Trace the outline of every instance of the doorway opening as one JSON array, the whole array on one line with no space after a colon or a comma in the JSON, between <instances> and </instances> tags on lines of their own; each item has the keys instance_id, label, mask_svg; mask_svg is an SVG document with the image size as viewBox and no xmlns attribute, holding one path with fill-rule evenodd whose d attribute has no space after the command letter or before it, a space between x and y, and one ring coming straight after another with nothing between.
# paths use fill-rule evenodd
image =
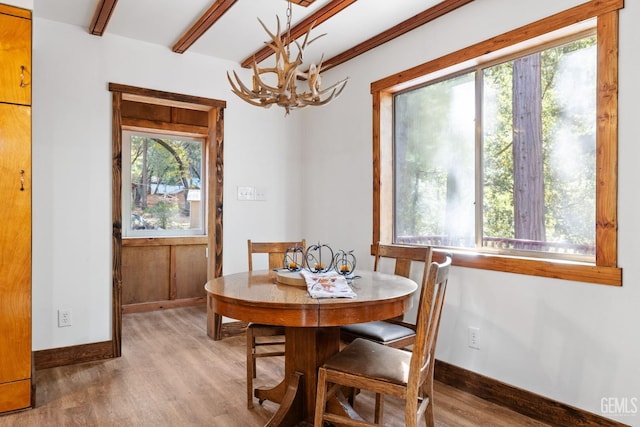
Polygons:
<instances>
[{"instance_id":1,"label":"doorway opening","mask_svg":"<svg viewBox=\"0 0 640 427\"><path fill-rule=\"evenodd\" d=\"M143 311L203 303L206 299L203 287L206 280L222 275L223 134L225 101L165 92L110 83L113 101L112 136L112 217L113 221L112 318L112 357L121 356L122 313L132 311ZM139 166L132 162L132 143L135 152L146 156L147 162L154 153L148 148L150 140L160 147L155 154L172 158L155 164L156 170L152 171L149 164L144 166L144 173L136 175L131 170ZM198 150L185 141L200 141L200 168L195 166ZM140 224L149 224L148 228L140 228ZM123 153L123 146L129 151Z\"/></svg>"}]
</instances>

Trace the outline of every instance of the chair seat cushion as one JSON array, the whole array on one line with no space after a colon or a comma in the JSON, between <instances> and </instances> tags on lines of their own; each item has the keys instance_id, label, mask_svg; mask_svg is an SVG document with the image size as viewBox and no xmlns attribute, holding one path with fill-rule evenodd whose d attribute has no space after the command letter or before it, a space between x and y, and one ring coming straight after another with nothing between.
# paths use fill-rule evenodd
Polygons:
<instances>
[{"instance_id":1,"label":"chair seat cushion","mask_svg":"<svg viewBox=\"0 0 640 427\"><path fill-rule=\"evenodd\" d=\"M368 338L380 342L388 342L409 336L415 335L415 331L413 329L393 323L384 321L373 321L371 322L361 323L342 326L341 329L350 334Z\"/></svg>"},{"instance_id":2,"label":"chair seat cushion","mask_svg":"<svg viewBox=\"0 0 640 427\"><path fill-rule=\"evenodd\" d=\"M387 381L395 384L402 385L407 384L410 364L412 353L404 350L390 347L368 340L360 338L357 338L341 351L326 361L323 367L327 369Z\"/></svg>"}]
</instances>

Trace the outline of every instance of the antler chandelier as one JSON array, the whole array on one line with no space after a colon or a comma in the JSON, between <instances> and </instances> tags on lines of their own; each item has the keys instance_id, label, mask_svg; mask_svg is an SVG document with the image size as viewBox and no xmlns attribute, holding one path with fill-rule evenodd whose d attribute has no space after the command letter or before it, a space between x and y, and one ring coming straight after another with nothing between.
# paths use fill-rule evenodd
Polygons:
<instances>
[{"instance_id":1,"label":"antler chandelier","mask_svg":"<svg viewBox=\"0 0 640 427\"><path fill-rule=\"evenodd\" d=\"M323 70L323 56L318 65L312 63L306 71L302 71L304 49L316 40L326 34L310 39L310 34L315 22L310 26L301 45L295 40L291 40L291 2L288 0L287 15L287 25L285 33L280 35L280 21L277 15L277 30L275 34L270 32L263 22L258 17L258 20L272 41L266 43L275 53L275 63L273 67L259 67L254 56L252 65L253 75L253 83L251 89L242 82L237 73L233 71L235 83L227 71L227 76L232 88L232 92L251 105L268 108L274 104L284 108L287 116L291 110L312 106L325 105L340 95L346 85L348 77L324 89L321 88L321 78L320 74ZM297 80L306 80L307 90L298 94ZM292 43L296 45L297 51L295 58L291 57L290 47Z\"/></svg>"}]
</instances>

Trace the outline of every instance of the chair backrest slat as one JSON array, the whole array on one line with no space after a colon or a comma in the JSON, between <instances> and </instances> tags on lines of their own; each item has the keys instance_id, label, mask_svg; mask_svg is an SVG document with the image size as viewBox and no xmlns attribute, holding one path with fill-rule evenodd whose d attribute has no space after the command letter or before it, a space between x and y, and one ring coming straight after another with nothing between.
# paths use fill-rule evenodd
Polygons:
<instances>
[{"instance_id":1,"label":"chair backrest slat","mask_svg":"<svg viewBox=\"0 0 640 427\"><path fill-rule=\"evenodd\" d=\"M425 270L422 286L416 326L416 339L413 347L409 378L416 380L418 387L433 368L437 337L446 290L451 262L451 256L447 255L443 263L432 262L429 268Z\"/></svg>"},{"instance_id":2,"label":"chair backrest slat","mask_svg":"<svg viewBox=\"0 0 640 427\"><path fill-rule=\"evenodd\" d=\"M284 257L287 250L297 247L301 247L304 251L306 248L306 242L304 238L300 241L267 242L253 242L248 239L248 270L253 272L253 254L262 253L268 254L268 269L281 268L284 266Z\"/></svg>"},{"instance_id":3,"label":"chair backrest slat","mask_svg":"<svg viewBox=\"0 0 640 427\"><path fill-rule=\"evenodd\" d=\"M395 259L394 274L409 278L412 261L424 262L428 258L430 264L432 251L431 247L423 246L413 246L391 245L381 244L379 241L374 248L374 271L378 271L380 258L391 258Z\"/></svg>"}]
</instances>

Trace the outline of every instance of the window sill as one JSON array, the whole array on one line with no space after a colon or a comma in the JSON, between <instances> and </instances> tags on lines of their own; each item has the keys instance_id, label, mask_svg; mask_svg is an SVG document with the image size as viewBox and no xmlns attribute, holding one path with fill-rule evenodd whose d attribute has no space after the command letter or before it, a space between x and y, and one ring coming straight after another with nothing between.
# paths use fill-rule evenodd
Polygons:
<instances>
[{"instance_id":1,"label":"window sill","mask_svg":"<svg viewBox=\"0 0 640 427\"><path fill-rule=\"evenodd\" d=\"M192 245L208 244L208 240L207 236L182 236L178 237L122 237L122 246L126 247L143 246L159 246Z\"/></svg>"},{"instance_id":2,"label":"window sill","mask_svg":"<svg viewBox=\"0 0 640 427\"><path fill-rule=\"evenodd\" d=\"M575 262L544 259L545 260L499 255L450 251L446 252L453 252L453 265L463 267L537 276L612 286L622 286L622 269L617 267L607 267Z\"/></svg>"}]
</instances>

